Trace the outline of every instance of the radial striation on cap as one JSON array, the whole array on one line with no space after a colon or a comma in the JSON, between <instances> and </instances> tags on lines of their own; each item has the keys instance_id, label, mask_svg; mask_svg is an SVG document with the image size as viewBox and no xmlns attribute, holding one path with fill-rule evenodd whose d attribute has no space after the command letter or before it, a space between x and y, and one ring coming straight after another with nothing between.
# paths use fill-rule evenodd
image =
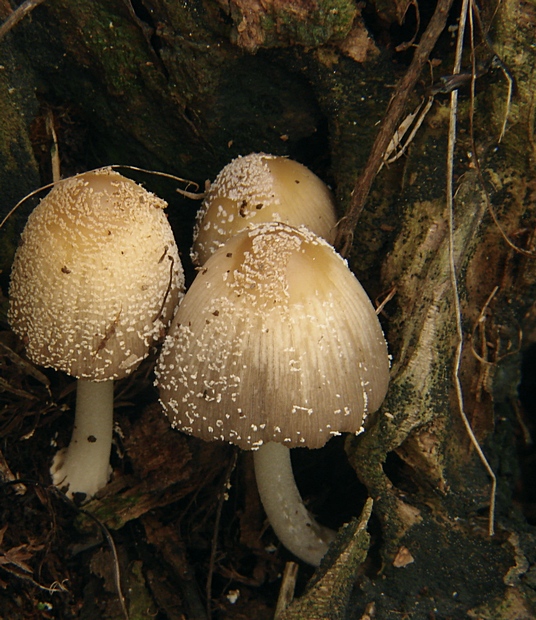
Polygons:
<instances>
[{"instance_id":1,"label":"radial striation on cap","mask_svg":"<svg viewBox=\"0 0 536 620\"><path fill-rule=\"evenodd\" d=\"M322 447L333 435L360 430L364 416L378 408L386 393L389 377L389 362L385 340L373 307L365 292L344 261L328 243L304 227L297 229L281 223L268 223L252 227L236 235L214 253L201 270L184 298L171 326L156 368L157 381L163 406L173 425L178 429L206 440L228 441L246 449L253 449L265 442L275 441L290 446Z\"/></svg>"}]
</instances>

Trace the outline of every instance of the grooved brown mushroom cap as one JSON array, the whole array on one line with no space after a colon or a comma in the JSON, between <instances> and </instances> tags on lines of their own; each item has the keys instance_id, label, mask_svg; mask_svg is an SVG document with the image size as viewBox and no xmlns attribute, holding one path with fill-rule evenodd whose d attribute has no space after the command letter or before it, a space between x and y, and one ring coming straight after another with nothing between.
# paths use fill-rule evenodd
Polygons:
<instances>
[{"instance_id":1,"label":"grooved brown mushroom cap","mask_svg":"<svg viewBox=\"0 0 536 620\"><path fill-rule=\"evenodd\" d=\"M22 235L12 269L8 319L13 329L25 342L28 355L35 363L64 371L75 377L96 380L117 379L129 374L148 353L150 344L161 336L164 328L170 321L183 287L183 273L175 241L164 210L166 203L134 182L109 169L102 169L74 177L56 185L31 214Z\"/></svg>"},{"instance_id":2,"label":"grooved brown mushroom cap","mask_svg":"<svg viewBox=\"0 0 536 620\"><path fill-rule=\"evenodd\" d=\"M293 226L305 226L329 242L334 242L336 218L332 194L322 180L302 164L288 158L261 153L254 153L235 159L223 168L211 186L197 215L192 256L196 264L203 265L211 254L231 237L249 225L278 220Z\"/></svg>"},{"instance_id":3,"label":"grooved brown mushroom cap","mask_svg":"<svg viewBox=\"0 0 536 620\"><path fill-rule=\"evenodd\" d=\"M375 312L365 292L344 261L329 244L305 228L296 229L282 223L267 223L241 232L216 251L201 270L186 295L172 323L156 368L161 401L172 424L180 430L207 440L224 440L250 450L269 440L295 446L321 447L334 433L360 431L364 415L378 408L386 393L389 377L389 362L385 340Z\"/></svg>"}]
</instances>

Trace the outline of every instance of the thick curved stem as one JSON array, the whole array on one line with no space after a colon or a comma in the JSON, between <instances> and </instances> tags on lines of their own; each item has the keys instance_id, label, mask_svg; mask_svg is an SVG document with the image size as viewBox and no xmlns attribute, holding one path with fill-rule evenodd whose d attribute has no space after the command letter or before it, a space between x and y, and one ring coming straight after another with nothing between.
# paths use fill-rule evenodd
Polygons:
<instances>
[{"instance_id":1,"label":"thick curved stem","mask_svg":"<svg viewBox=\"0 0 536 620\"><path fill-rule=\"evenodd\" d=\"M78 379L77 384L77 394L74 427L69 446L56 454L51 469L53 483L62 488L68 486L67 495L72 498L74 494L80 493L90 497L107 484L110 473L110 460L113 426L113 380L98 382Z\"/></svg>"},{"instance_id":2,"label":"thick curved stem","mask_svg":"<svg viewBox=\"0 0 536 620\"><path fill-rule=\"evenodd\" d=\"M254 454L254 461L257 484L262 503L271 525L282 544L300 559L317 567L335 536L335 532L317 523L304 505L295 483L290 457L290 449L281 444L272 442L262 445Z\"/></svg>"}]
</instances>

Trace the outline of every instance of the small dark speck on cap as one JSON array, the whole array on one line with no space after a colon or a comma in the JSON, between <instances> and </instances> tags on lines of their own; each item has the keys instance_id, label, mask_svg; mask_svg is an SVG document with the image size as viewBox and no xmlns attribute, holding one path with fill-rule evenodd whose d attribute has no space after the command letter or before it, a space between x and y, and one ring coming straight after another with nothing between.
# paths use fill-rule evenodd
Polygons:
<instances>
[{"instance_id":1,"label":"small dark speck on cap","mask_svg":"<svg viewBox=\"0 0 536 620\"><path fill-rule=\"evenodd\" d=\"M95 443L97 440L95 436L93 435L89 435L87 438L88 442L93 443Z\"/></svg>"}]
</instances>

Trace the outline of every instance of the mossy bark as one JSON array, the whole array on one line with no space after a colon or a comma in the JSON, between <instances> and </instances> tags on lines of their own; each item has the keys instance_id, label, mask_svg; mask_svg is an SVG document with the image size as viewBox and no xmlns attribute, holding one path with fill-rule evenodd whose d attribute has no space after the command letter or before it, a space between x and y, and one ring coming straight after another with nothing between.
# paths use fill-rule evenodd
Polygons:
<instances>
[{"instance_id":1,"label":"mossy bark","mask_svg":"<svg viewBox=\"0 0 536 620\"><path fill-rule=\"evenodd\" d=\"M380 172L358 226L349 262L373 299L395 291L382 319L393 357L392 385L382 410L368 420L366 432L345 442L349 460L374 501L372 551L363 567L368 538L362 527L345 571L332 559L340 595L335 618L358 618L373 611L381 619L442 617L525 618L534 616L534 532L512 503L518 464L515 448L518 425L516 407L522 353L536 334L536 260L532 257L536 207L534 112L536 8L531 3L509 0L483 10L493 50L484 41L476 51L486 61L496 52L508 74L498 64L477 80L474 106L466 89L461 92L455 171L454 251L465 344L460 369L465 412L498 480L495 537L488 537L490 480L464 429L454 383L457 331L450 264L446 180L448 97L439 95L405 156ZM400 16L403 2L382 3L382 13L362 15L356 3L344 1L239 2L155 0L151 2L53 0L42 4L0 43L3 68L0 72L0 211L3 215L27 192L50 179L39 159L50 138L37 132L46 109L53 109L65 174L96 166L121 163L165 171L203 184L235 155L262 150L301 159L335 187L341 216L404 66L385 42L395 29L387 15ZM168 184L164 189L172 204L171 219L186 256L195 207L177 199ZM434 77L425 76L407 105L410 113L431 84L452 70L448 33L437 47ZM326 617L326 591L320 578L316 609L315 584L285 617L296 617L307 604L307 618ZM4 294L17 230L4 227L1 245ZM143 511L129 510L108 518L110 526L140 517ZM514 85L511 106L506 105L510 74ZM105 499L99 508L101 517L114 509ZM507 111L506 134L499 139ZM341 536L340 553L349 547ZM137 584L143 575L135 566Z\"/></svg>"},{"instance_id":2,"label":"mossy bark","mask_svg":"<svg viewBox=\"0 0 536 620\"><path fill-rule=\"evenodd\" d=\"M527 574L533 558L534 533L512 506L517 463L515 447L519 423L516 417L517 390L522 349L534 340L521 337L534 331L533 309L535 289L532 234L536 216L533 190L535 186L533 105L534 77L528 74L536 59L530 42L534 15L511 2L501 5L493 32L495 48L511 75L500 72L476 92L473 111L468 97L461 97L455 161L454 250L464 346L459 371L463 400L462 404L455 389L455 357L458 341L449 254L448 213L445 206L447 100L433 108L403 167L403 177L390 204L399 208L394 242L382 265L383 286L397 288L393 303L386 307L390 318L387 331L394 358L390 391L381 411L371 421L365 434L347 441L348 455L375 502L375 509L382 522L384 568L380 579L364 580L354 601L374 600L379 617L392 618L402 612L418 618L431 614L492 618L525 618L534 615L534 591ZM469 438L461 417L461 406L498 480L494 537L488 537L491 481ZM402 571L395 561L401 549L409 550L412 562ZM407 475L393 477L388 462L396 458ZM508 111L509 78L524 85L516 90ZM507 131L500 143L501 128L507 113ZM469 131L469 118L474 124L474 144ZM391 190L382 186L382 202Z\"/></svg>"}]
</instances>

